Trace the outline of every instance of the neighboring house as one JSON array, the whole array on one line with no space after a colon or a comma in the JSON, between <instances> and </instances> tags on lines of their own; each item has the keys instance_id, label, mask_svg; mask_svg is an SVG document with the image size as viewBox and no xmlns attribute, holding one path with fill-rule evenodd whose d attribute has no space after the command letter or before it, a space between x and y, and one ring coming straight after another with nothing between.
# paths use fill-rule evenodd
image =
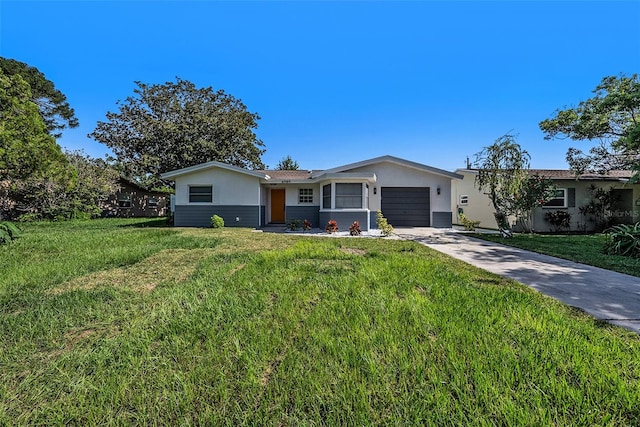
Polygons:
<instances>
[{"instance_id":1,"label":"neighboring house","mask_svg":"<svg viewBox=\"0 0 640 427\"><path fill-rule=\"evenodd\" d=\"M611 171L607 174L584 174L577 176L570 170L558 170L530 169L529 174L548 178L553 180L557 188L556 197L541 207L535 209L533 215L533 230L541 232L553 231L553 227L544 218L546 212L557 210L567 211L571 215L570 230L579 231L592 231L596 226L595 222L589 219L589 215L584 215L581 211L592 200L591 186L605 190L613 189L612 193L616 201L607 214L618 223L634 223L640 220L640 185L628 183L633 171ZM459 169L455 172L463 176L463 180L455 180L452 185L452 205L458 213L464 213L469 219L480 221L480 227L497 228L496 222L493 216L494 210L489 197L475 186L475 182L478 171L471 169ZM516 218L510 218L511 223L517 228ZM460 222L454 218L454 223Z\"/></svg>"},{"instance_id":2,"label":"neighboring house","mask_svg":"<svg viewBox=\"0 0 640 427\"><path fill-rule=\"evenodd\" d=\"M216 214L224 218L226 226L259 227L269 224L284 224L294 220L308 220L315 227L324 227L329 220L336 220L340 229L345 231L356 219L364 231L376 226L376 210L381 210L392 226L417 226L450 227L452 222L451 199L451 181L463 178L457 174L391 156L384 156L323 171L285 170L249 170L214 161L162 174L162 178L175 180L175 199L174 222L175 226L209 226L211 217Z\"/></svg>"},{"instance_id":3,"label":"neighboring house","mask_svg":"<svg viewBox=\"0 0 640 427\"><path fill-rule=\"evenodd\" d=\"M119 178L119 190L115 193L110 195L108 199L100 204L103 211L103 216L130 217L158 217L168 214L168 207L169 196L167 193L149 190L142 187L124 178Z\"/></svg>"}]
</instances>

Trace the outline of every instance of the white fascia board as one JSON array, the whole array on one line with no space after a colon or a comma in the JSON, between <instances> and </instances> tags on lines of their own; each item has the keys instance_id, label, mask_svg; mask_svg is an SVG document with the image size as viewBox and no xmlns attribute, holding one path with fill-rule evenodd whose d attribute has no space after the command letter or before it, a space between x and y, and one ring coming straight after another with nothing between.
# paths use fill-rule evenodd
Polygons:
<instances>
[{"instance_id":1,"label":"white fascia board","mask_svg":"<svg viewBox=\"0 0 640 427\"><path fill-rule=\"evenodd\" d=\"M161 178L166 179L171 179L179 176L213 168L219 168L256 177L258 178L269 179L268 175L263 173L249 170L239 167L216 161L213 161L204 163L168 172L161 174Z\"/></svg>"}]
</instances>

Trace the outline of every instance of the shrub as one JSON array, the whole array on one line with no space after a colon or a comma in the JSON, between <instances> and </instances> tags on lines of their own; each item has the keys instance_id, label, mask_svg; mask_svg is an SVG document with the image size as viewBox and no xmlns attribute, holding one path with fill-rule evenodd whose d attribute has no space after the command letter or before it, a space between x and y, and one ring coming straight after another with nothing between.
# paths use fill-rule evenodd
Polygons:
<instances>
[{"instance_id":1,"label":"shrub","mask_svg":"<svg viewBox=\"0 0 640 427\"><path fill-rule=\"evenodd\" d=\"M287 225L287 229L291 231L295 231L301 228L301 224L302 224L301 220L297 219L290 221Z\"/></svg>"},{"instance_id":2,"label":"shrub","mask_svg":"<svg viewBox=\"0 0 640 427\"><path fill-rule=\"evenodd\" d=\"M349 228L350 235L352 236L356 236L361 234L361 230L359 224L359 223L357 220L353 222L353 223Z\"/></svg>"},{"instance_id":3,"label":"shrub","mask_svg":"<svg viewBox=\"0 0 640 427\"><path fill-rule=\"evenodd\" d=\"M312 226L312 225L306 218L303 222L302 227L303 227L303 231L307 231L311 230Z\"/></svg>"},{"instance_id":4,"label":"shrub","mask_svg":"<svg viewBox=\"0 0 640 427\"><path fill-rule=\"evenodd\" d=\"M224 226L224 222L223 218L217 215L213 215L211 218L211 224L212 228L223 228Z\"/></svg>"},{"instance_id":5,"label":"shrub","mask_svg":"<svg viewBox=\"0 0 640 427\"><path fill-rule=\"evenodd\" d=\"M392 225L388 224L388 222L386 218L385 218L380 210L379 209L376 213L376 221L377 227L381 232L383 236L388 236L392 234L393 233L393 229Z\"/></svg>"},{"instance_id":6,"label":"shrub","mask_svg":"<svg viewBox=\"0 0 640 427\"><path fill-rule=\"evenodd\" d=\"M20 233L20 229L14 224L10 222L0 222L0 244L5 244L11 242L17 238Z\"/></svg>"},{"instance_id":7,"label":"shrub","mask_svg":"<svg viewBox=\"0 0 640 427\"><path fill-rule=\"evenodd\" d=\"M463 214L459 214L459 218L466 231L474 231L479 225L481 221L475 221L471 220L468 218Z\"/></svg>"},{"instance_id":8,"label":"shrub","mask_svg":"<svg viewBox=\"0 0 640 427\"><path fill-rule=\"evenodd\" d=\"M606 237L604 249L605 253L612 255L622 255L636 258L640 258L640 222L633 225L628 225L624 224L613 226L605 231Z\"/></svg>"},{"instance_id":9,"label":"shrub","mask_svg":"<svg viewBox=\"0 0 640 427\"><path fill-rule=\"evenodd\" d=\"M569 229L570 225L571 215L568 211L560 210L548 212L544 214L544 219L552 225L554 231L559 232L562 228Z\"/></svg>"},{"instance_id":10,"label":"shrub","mask_svg":"<svg viewBox=\"0 0 640 427\"><path fill-rule=\"evenodd\" d=\"M335 220L329 220L325 228L325 232L330 233L334 233L338 231L339 230L338 228L337 221Z\"/></svg>"}]
</instances>

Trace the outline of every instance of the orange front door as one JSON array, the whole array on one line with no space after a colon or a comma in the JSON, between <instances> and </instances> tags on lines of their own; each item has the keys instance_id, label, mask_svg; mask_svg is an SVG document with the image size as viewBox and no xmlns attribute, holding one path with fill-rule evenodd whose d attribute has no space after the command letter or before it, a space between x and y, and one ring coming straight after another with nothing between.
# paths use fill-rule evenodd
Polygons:
<instances>
[{"instance_id":1,"label":"orange front door","mask_svg":"<svg viewBox=\"0 0 640 427\"><path fill-rule=\"evenodd\" d=\"M271 189L271 222L276 223L281 223L285 222L285 189Z\"/></svg>"}]
</instances>

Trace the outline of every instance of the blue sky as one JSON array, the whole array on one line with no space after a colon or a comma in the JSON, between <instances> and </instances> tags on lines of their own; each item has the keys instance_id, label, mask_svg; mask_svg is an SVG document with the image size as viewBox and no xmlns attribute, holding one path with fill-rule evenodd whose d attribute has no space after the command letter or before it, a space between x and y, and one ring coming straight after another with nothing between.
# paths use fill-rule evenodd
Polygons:
<instances>
[{"instance_id":1,"label":"blue sky","mask_svg":"<svg viewBox=\"0 0 640 427\"><path fill-rule=\"evenodd\" d=\"M640 1L438 2L434 1L388 2L241 1L237 2L102 1L0 1L0 55L34 65L67 96L80 121L80 128L65 131L59 142L66 149L82 149L97 158L110 151L87 136L108 111L117 111L116 102L133 94L134 80L150 84L174 81L177 75L202 87L213 86L243 100L249 111L261 114L257 135L267 145L263 161L272 167L288 153L305 169L321 169L388 154L449 170L465 166L465 160L509 131L518 135L518 141L531 155L534 168L566 168L565 153L570 145L588 149L591 144L566 141L545 141L537 123L551 116L556 109L572 106L587 98L603 76L640 73Z\"/></svg>"}]
</instances>

